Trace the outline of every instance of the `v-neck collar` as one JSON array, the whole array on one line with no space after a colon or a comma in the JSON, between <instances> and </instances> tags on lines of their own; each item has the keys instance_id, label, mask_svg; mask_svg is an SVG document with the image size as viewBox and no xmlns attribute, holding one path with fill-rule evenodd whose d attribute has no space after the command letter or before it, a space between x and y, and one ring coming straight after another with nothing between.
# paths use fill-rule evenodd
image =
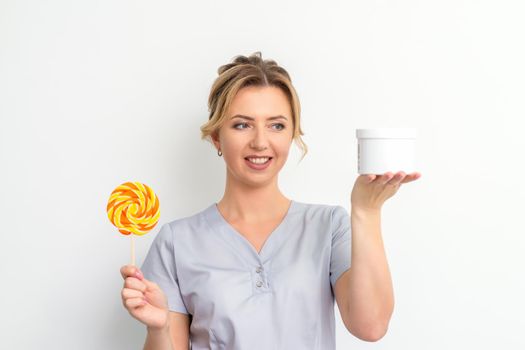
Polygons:
<instances>
[{"instance_id":1,"label":"v-neck collar","mask_svg":"<svg viewBox=\"0 0 525 350\"><path fill-rule=\"evenodd\" d=\"M293 200L291 200L289 207L284 217L276 228L269 235L263 245L259 254L253 245L228 222L222 215L218 209L217 203L214 203L205 210L206 217L212 229L216 230L220 235L238 254L242 255L245 260L253 262L257 264L264 263L269 260L282 244L286 238L286 227L290 217L296 209L297 203Z\"/></svg>"}]
</instances>

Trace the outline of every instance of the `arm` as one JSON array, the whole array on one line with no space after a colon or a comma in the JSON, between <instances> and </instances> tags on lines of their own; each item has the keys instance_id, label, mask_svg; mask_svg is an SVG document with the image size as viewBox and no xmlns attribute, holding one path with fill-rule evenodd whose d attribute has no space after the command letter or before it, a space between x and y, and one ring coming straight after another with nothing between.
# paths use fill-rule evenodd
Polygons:
<instances>
[{"instance_id":1,"label":"arm","mask_svg":"<svg viewBox=\"0 0 525 350\"><path fill-rule=\"evenodd\" d=\"M394 304L393 286L383 244L381 229L381 209L384 202L395 194L402 184L417 180L422 174L415 172L408 175L401 171L395 174L388 172L382 176L370 175L362 175L357 178L351 196L351 214L350 223L352 235L351 260L351 268L340 276L335 287L335 296L346 328L357 337L363 340L376 341L385 335L393 312Z\"/></svg>"},{"instance_id":2,"label":"arm","mask_svg":"<svg viewBox=\"0 0 525 350\"><path fill-rule=\"evenodd\" d=\"M393 313L394 303L393 289L391 277L381 235L380 211L371 211L367 212L352 209L351 215L352 241L351 269L349 271L346 291L348 296L347 311L348 324L353 334L359 334L362 339L374 341L378 340L384 336L388 328L388 324Z\"/></svg>"},{"instance_id":3,"label":"arm","mask_svg":"<svg viewBox=\"0 0 525 350\"><path fill-rule=\"evenodd\" d=\"M189 331L190 333L190 318L188 314L171 311L170 310L168 318L168 323L165 328L160 329L148 328L148 331L144 348L144 350L186 350L190 348Z\"/></svg>"},{"instance_id":4,"label":"arm","mask_svg":"<svg viewBox=\"0 0 525 350\"><path fill-rule=\"evenodd\" d=\"M144 347L144 350L174 350L171 340L170 335L170 330L169 326L162 329L149 329L148 327L147 335Z\"/></svg>"}]
</instances>

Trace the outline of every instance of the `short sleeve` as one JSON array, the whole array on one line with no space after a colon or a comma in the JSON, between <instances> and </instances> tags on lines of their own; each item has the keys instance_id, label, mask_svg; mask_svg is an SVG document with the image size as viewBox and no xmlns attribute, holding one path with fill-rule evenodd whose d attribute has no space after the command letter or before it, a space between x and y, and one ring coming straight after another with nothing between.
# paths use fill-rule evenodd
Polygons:
<instances>
[{"instance_id":1,"label":"short sleeve","mask_svg":"<svg viewBox=\"0 0 525 350\"><path fill-rule=\"evenodd\" d=\"M332 236L330 266L330 282L332 286L332 290L335 290L335 283L342 273L349 269L351 265L351 231L350 216L344 207L338 205L332 210L331 219L331 232Z\"/></svg>"},{"instance_id":2,"label":"short sleeve","mask_svg":"<svg viewBox=\"0 0 525 350\"><path fill-rule=\"evenodd\" d=\"M169 310L189 314L183 301L179 286L176 268L175 255L173 240L173 233L168 223L162 225L159 232L153 241L151 246L142 265L141 270L145 278L158 284L167 297Z\"/></svg>"}]
</instances>

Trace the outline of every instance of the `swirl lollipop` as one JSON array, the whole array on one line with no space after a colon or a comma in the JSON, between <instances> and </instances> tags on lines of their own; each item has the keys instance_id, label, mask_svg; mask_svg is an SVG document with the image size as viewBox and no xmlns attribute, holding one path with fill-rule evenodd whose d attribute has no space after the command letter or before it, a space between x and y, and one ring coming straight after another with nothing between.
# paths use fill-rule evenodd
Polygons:
<instances>
[{"instance_id":1,"label":"swirl lollipop","mask_svg":"<svg viewBox=\"0 0 525 350\"><path fill-rule=\"evenodd\" d=\"M117 227L120 233L131 236L131 245L132 265L135 265L135 256L134 235L142 236L154 228L157 223L160 216L160 204L158 198L151 188L146 185L139 182L125 182L114 189L109 198L106 209L109 219L113 225Z\"/></svg>"}]
</instances>

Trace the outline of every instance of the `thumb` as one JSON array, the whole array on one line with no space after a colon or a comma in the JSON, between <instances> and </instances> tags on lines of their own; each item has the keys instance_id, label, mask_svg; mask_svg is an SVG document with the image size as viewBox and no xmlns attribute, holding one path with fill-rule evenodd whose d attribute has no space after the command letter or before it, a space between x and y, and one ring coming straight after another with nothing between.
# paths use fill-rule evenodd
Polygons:
<instances>
[{"instance_id":1,"label":"thumb","mask_svg":"<svg viewBox=\"0 0 525 350\"><path fill-rule=\"evenodd\" d=\"M154 282L150 281L145 278L143 278L142 281L146 286L146 288L150 291L155 291L160 289L160 287Z\"/></svg>"},{"instance_id":2,"label":"thumb","mask_svg":"<svg viewBox=\"0 0 525 350\"><path fill-rule=\"evenodd\" d=\"M372 174L368 174L366 177L366 181L367 183L371 183L376 177L376 175Z\"/></svg>"}]
</instances>

